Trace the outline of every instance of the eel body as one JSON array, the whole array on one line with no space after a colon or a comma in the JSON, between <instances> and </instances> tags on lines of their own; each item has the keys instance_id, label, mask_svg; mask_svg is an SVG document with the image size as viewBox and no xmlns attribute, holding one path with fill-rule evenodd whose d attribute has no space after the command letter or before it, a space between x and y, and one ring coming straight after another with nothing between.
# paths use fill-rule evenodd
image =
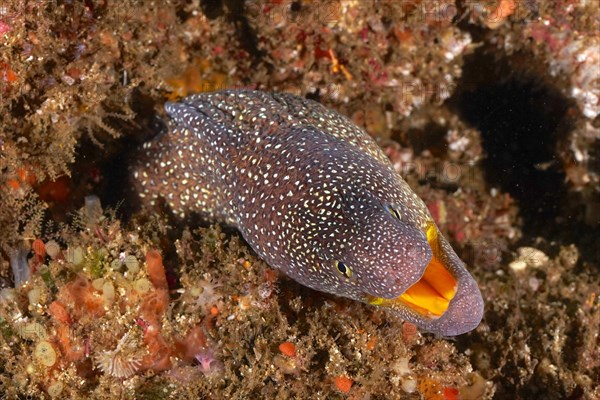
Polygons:
<instances>
[{"instance_id":1,"label":"eel body","mask_svg":"<svg viewBox=\"0 0 600 400\"><path fill-rule=\"evenodd\" d=\"M308 287L385 308L425 330L446 336L458 335L474 329L482 320L483 302L478 286L454 251L439 231L423 202L394 170L388 159L369 135L345 117L314 102L290 94L243 90L228 90L195 95L164 106L170 117L167 133L144 145L142 156L132 172L139 196L146 203L152 205L162 196L176 215L183 217L196 212L209 219L235 226L249 244L267 263Z\"/></svg>"}]
</instances>

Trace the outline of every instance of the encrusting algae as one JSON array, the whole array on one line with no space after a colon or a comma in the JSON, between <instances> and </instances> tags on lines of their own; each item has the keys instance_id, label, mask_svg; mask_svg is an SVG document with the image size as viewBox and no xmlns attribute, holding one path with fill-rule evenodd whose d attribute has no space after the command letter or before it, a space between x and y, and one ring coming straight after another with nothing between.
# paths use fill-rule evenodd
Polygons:
<instances>
[{"instance_id":1,"label":"encrusting algae","mask_svg":"<svg viewBox=\"0 0 600 400\"><path fill-rule=\"evenodd\" d=\"M272 398L294 393L303 396L293 382L307 379L326 393L383 393L384 382L414 391L408 382L427 372L417 365L408 367L409 348L394 340L373 341L374 337L396 337L401 330L398 324L385 321L376 309L359 311L360 305L340 299L323 297L278 286L276 277L268 266L250 254L235 236L229 239L217 228L202 229L192 233L184 229L174 248L179 271L177 280L172 279L157 245L167 238L153 228L160 225L169 229L164 219L141 223L135 231L123 229L113 215L101 215L96 222L76 231L64 231L44 244L59 247L59 251L39 257L41 251L34 252L28 263L33 268L31 278L16 289L2 289L0 300L1 347L7 361L1 368L0 387L11 398L21 394L79 399L90 398L185 398L190 396L247 397ZM389 376L371 371L375 361L384 358L389 365L404 363L403 370ZM468 380L439 376L439 380L453 387L469 387ZM441 361L449 368L457 368L457 360ZM352 383L339 386L340 376Z\"/></svg>"},{"instance_id":2,"label":"encrusting algae","mask_svg":"<svg viewBox=\"0 0 600 400\"><path fill-rule=\"evenodd\" d=\"M210 326L204 319L210 318L209 314L194 313L193 317L174 320L166 316L171 303L167 279L161 255L150 243L145 243L134 234L129 234L128 242L124 242L118 222L100 217L98 223L81 233L80 241L65 248L50 240L46 243L60 247L51 257L43 251L43 242L37 238L33 247L34 257L28 261L33 276L18 288L2 290L0 314L4 329L2 337L4 346L11 345L12 351L7 350L16 360L6 369L18 376L18 363L27 363L27 371L13 393L36 393L45 392L59 398L83 395L93 386L110 377L116 379L107 381L109 385L149 372L173 371L186 366L206 373L205 367L201 371L194 366L196 357L210 350L205 332ZM18 344L29 342L35 347L34 358L20 352ZM118 389L117 393L127 397L133 396L135 389L134 385ZM145 263L137 265L140 254L145 254ZM54 382L62 382L60 394ZM124 246L129 246L128 251L119 251ZM209 363L209 370L216 368Z\"/></svg>"}]
</instances>

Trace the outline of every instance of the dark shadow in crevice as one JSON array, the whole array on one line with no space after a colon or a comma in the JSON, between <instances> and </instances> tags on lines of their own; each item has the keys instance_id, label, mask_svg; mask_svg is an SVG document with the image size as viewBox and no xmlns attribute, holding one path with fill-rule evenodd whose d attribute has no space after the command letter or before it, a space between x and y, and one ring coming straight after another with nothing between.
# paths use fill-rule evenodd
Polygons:
<instances>
[{"instance_id":1,"label":"dark shadow in crevice","mask_svg":"<svg viewBox=\"0 0 600 400\"><path fill-rule=\"evenodd\" d=\"M213 20L223 15L224 10L223 9L223 0L200 0L200 6L204 14L208 19Z\"/></svg>"},{"instance_id":2,"label":"dark shadow in crevice","mask_svg":"<svg viewBox=\"0 0 600 400\"><path fill-rule=\"evenodd\" d=\"M264 63L266 53L264 50L260 50L258 45L259 41L258 37L248 18L245 3L237 0L223 0L226 8L229 12L227 19L235 25L237 38L241 46L250 56L252 60L252 65L256 66L261 63ZM265 63L265 65L269 71L273 69L273 65Z\"/></svg>"},{"instance_id":3,"label":"dark shadow in crevice","mask_svg":"<svg viewBox=\"0 0 600 400\"><path fill-rule=\"evenodd\" d=\"M420 154L426 149L435 157L443 158L447 155L448 145L446 140L447 128L429 121L423 129L409 129L403 139L397 138L402 143L413 148L414 154Z\"/></svg>"},{"instance_id":4,"label":"dark shadow in crevice","mask_svg":"<svg viewBox=\"0 0 600 400\"><path fill-rule=\"evenodd\" d=\"M508 193L517 200L523 222L522 229L526 235L550 235L552 229L558 228L556 222L566 198L565 176L557 155L557 144L569 131L566 114L572 103L556 89L527 76L522 76L511 70L507 60L498 60L486 53L485 49L480 49L466 59L462 79L455 94L449 101L449 106L466 122L480 131L485 155L482 165L488 185Z\"/></svg>"}]
</instances>

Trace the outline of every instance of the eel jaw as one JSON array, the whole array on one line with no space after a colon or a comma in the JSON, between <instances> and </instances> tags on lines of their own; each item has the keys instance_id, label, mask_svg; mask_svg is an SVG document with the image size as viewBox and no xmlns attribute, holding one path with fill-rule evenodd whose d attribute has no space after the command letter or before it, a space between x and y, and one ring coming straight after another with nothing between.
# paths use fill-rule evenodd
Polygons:
<instances>
[{"instance_id":1,"label":"eel jaw","mask_svg":"<svg viewBox=\"0 0 600 400\"><path fill-rule=\"evenodd\" d=\"M382 306L388 308L395 308L399 306L407 307L417 313L426 317L434 319L438 318L445 313L456 293L457 289L457 281L453 276L443 265L438 258L434 256L426 268L420 279L406 290L402 295L392 299L388 299L372 296L367 296L367 302L372 305Z\"/></svg>"},{"instance_id":2,"label":"eel jaw","mask_svg":"<svg viewBox=\"0 0 600 400\"><path fill-rule=\"evenodd\" d=\"M379 306L392 310L402 318L411 322L425 330L445 336L453 336L468 332L478 326L483 316L483 301L477 285L459 258L446 240L438 231L436 225L431 222L426 231L427 238L432 250L433 256L419 280L398 297L389 299L367 295L364 301L370 304Z\"/></svg>"}]
</instances>

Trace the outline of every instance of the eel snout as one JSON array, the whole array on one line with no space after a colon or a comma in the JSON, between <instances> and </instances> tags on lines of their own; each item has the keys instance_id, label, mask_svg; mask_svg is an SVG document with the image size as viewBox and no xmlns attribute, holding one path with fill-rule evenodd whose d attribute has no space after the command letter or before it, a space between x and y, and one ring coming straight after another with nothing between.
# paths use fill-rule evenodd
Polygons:
<instances>
[{"instance_id":1,"label":"eel snout","mask_svg":"<svg viewBox=\"0 0 600 400\"><path fill-rule=\"evenodd\" d=\"M412 284L404 293L393 299L386 299L368 295L367 302L371 304L381 306L392 310L403 318L430 332L444 336L455 336L471 331L479 325L483 316L483 301L479 288L463 263L446 240L438 231L434 224L427 231L428 240L431 246L433 255L418 281Z\"/></svg>"},{"instance_id":2,"label":"eel snout","mask_svg":"<svg viewBox=\"0 0 600 400\"><path fill-rule=\"evenodd\" d=\"M438 249L434 249L434 257L421 280L426 279L437 283L433 285L437 293L434 298L441 306L437 308L431 307L428 313L416 312L412 309L412 318L407 318L427 331L444 336L456 336L471 331L479 325L483 317L484 308L482 296L477 284L465 267L463 263L443 236L439 234L437 238ZM435 266L427 278L427 270L432 269L431 265L439 262L440 266ZM435 315L440 311L439 315Z\"/></svg>"}]
</instances>

